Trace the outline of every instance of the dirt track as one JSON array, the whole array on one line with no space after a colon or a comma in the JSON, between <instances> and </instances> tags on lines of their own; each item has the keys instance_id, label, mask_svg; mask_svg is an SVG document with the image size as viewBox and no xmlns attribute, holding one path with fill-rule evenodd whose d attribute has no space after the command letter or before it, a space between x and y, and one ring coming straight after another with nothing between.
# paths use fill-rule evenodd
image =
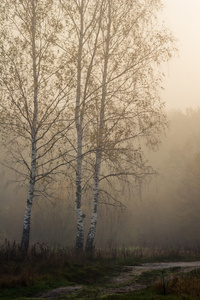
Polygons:
<instances>
[{"instance_id":1,"label":"dirt track","mask_svg":"<svg viewBox=\"0 0 200 300\"><path fill-rule=\"evenodd\" d=\"M195 262L179 262L157 263L146 263L139 266L129 266L125 267L126 271L122 273L118 276L111 279L111 284L113 284L116 286L113 288L106 288L104 293L126 293L140 290L144 289L148 285L144 284L132 283L131 280L135 275L139 275L145 272L153 270L162 270L179 267L182 268L182 271L185 272L191 271L193 269L200 268L200 260ZM54 299L60 296L64 295L75 294L79 290L83 288L83 286L68 286L66 287L60 288L50 291L39 296L39 298L50 299Z\"/></svg>"},{"instance_id":2,"label":"dirt track","mask_svg":"<svg viewBox=\"0 0 200 300\"><path fill-rule=\"evenodd\" d=\"M200 268L200 261L195 261L197 262L177 262L159 263L146 263L139 266L133 267L136 269L153 270L159 270L176 267L186 268L191 267Z\"/></svg>"}]
</instances>

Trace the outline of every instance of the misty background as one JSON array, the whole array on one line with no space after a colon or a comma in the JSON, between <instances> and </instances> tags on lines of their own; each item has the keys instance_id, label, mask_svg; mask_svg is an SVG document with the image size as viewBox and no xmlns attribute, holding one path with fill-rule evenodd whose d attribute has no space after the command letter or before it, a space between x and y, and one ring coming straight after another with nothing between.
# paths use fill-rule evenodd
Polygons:
<instances>
[{"instance_id":1,"label":"misty background","mask_svg":"<svg viewBox=\"0 0 200 300\"><path fill-rule=\"evenodd\" d=\"M124 188L123 201L114 207L100 202L97 232L95 240L95 247L104 248L120 246L191 247L200 247L199 229L200 195L200 112L199 103L200 87L199 83L200 73L200 62L198 57L200 49L200 36L198 32L200 28L200 21L199 17L200 5L199 0L186 1L182 0L165 0L163 15L166 23L178 39L179 53L171 62L166 64L163 71L167 74L163 83L164 89L161 95L166 107L168 119L168 128L161 138L161 143L156 151L145 150L145 156L156 171L155 175L147 177L140 190L130 190L128 184ZM75 190L65 181L56 183L52 186L55 194L52 200L46 200L36 197L31 218L31 243L47 243L52 246L58 244L69 247L74 247L76 228L76 217L74 207L74 198ZM17 184L13 184L17 177L12 171L1 168L0 201L0 245L6 240L20 242L27 191ZM83 213L90 217L92 203L88 202L88 194L83 196ZM0 146L1 160L6 155L5 150ZM88 232L89 220L85 227Z\"/></svg>"},{"instance_id":2,"label":"misty background","mask_svg":"<svg viewBox=\"0 0 200 300\"><path fill-rule=\"evenodd\" d=\"M99 220L95 245L97 248L123 246L188 247L200 247L200 240L199 236L200 224L199 218L200 210L200 188L199 184L200 180L200 109L188 109L184 112L177 110L168 111L169 127L158 150L154 152L148 151L146 155L149 159L149 163L153 165L157 172L156 176L147 179L140 198L138 192L130 193L128 187L124 195L123 203L126 207L119 206L114 208L107 205L100 205ZM51 245L59 245L73 247L76 225L73 198L73 190L63 182L63 186L56 186L57 196L54 202L45 201L37 197L33 209L31 238L33 243L47 243ZM0 242L3 243L5 239L20 241L24 210L26 192L7 184L12 178L12 172L1 177L1 190L0 213L1 224L0 231ZM85 204L82 209L87 216L90 210Z\"/></svg>"},{"instance_id":3,"label":"misty background","mask_svg":"<svg viewBox=\"0 0 200 300\"><path fill-rule=\"evenodd\" d=\"M166 77L164 83L164 89L162 96L168 110L173 109L180 109L185 111L189 107L195 108L199 107L199 103L200 87L199 83L200 73L200 62L199 58L200 48L200 17L199 19L200 11L200 0L190 0L192 1L184 0L163 0L164 8L162 13L162 17L165 21L167 25L172 31L178 42L178 47L179 51L178 55L174 57L170 63L166 65L165 70Z\"/></svg>"}]
</instances>

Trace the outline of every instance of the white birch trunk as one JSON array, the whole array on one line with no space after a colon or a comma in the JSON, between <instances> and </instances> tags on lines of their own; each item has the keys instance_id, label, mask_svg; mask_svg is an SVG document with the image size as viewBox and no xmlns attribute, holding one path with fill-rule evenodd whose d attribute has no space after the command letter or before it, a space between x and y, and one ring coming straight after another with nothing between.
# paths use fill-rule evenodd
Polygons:
<instances>
[{"instance_id":1,"label":"white birch trunk","mask_svg":"<svg viewBox=\"0 0 200 300\"><path fill-rule=\"evenodd\" d=\"M27 201L25 213L24 218L23 230L21 244L21 250L26 253L28 250L30 237L31 219L31 211L33 202L35 186L36 165L36 144L34 141L32 148L32 159L31 164L30 179L29 184Z\"/></svg>"},{"instance_id":2,"label":"white birch trunk","mask_svg":"<svg viewBox=\"0 0 200 300\"><path fill-rule=\"evenodd\" d=\"M33 116L31 130L32 145L31 154L31 161L30 176L28 192L27 203L24 218L23 230L21 244L21 250L25 253L27 253L29 245L30 235L30 230L31 212L33 201L35 188L36 176L36 163L37 147L36 143L37 139L36 140L37 134L37 129L38 107L38 73L37 69L36 38L36 13L35 2L31 0L31 11L32 15L31 22L32 47L32 53L33 75L33 84L34 88L33 105Z\"/></svg>"},{"instance_id":3,"label":"white birch trunk","mask_svg":"<svg viewBox=\"0 0 200 300\"><path fill-rule=\"evenodd\" d=\"M97 224L98 218L98 209L99 191L99 179L101 163L101 153L98 153L97 155L95 167L94 181L93 194L93 195L92 216L91 217L90 228L88 234L86 244L86 248L84 249L89 252L93 250L94 239L95 237Z\"/></svg>"},{"instance_id":4,"label":"white birch trunk","mask_svg":"<svg viewBox=\"0 0 200 300\"><path fill-rule=\"evenodd\" d=\"M102 82L102 96L101 101L100 118L99 131L99 135L97 143L96 156L95 168L94 177L93 200L92 214L91 218L90 227L86 242L86 248L85 246L86 251L92 251L93 249L94 242L97 224L98 216L99 189L99 181L101 165L103 148L104 142L104 138L105 116L105 105L107 93L107 82L106 84L107 78L108 66L110 46L110 42L111 20L111 2L109 2L108 5L108 15L107 34L105 40L105 49L104 62Z\"/></svg>"},{"instance_id":5,"label":"white birch trunk","mask_svg":"<svg viewBox=\"0 0 200 300\"><path fill-rule=\"evenodd\" d=\"M76 191L75 206L75 210L77 218L77 225L76 242L75 247L77 251L83 251L84 243L84 215L81 209L82 187L82 136L83 134L81 118L80 114L81 88L81 82L82 60L83 37L83 1L82 1L80 9L80 28L79 47L78 52L77 71L77 91L76 98L75 117L77 136L77 155L76 164L77 162L76 169Z\"/></svg>"},{"instance_id":6,"label":"white birch trunk","mask_svg":"<svg viewBox=\"0 0 200 300\"><path fill-rule=\"evenodd\" d=\"M78 148L81 150L79 153L79 155L77 158L76 177L76 193L75 206L75 210L77 218L77 227L76 240L76 244L75 246L77 251L82 251L84 246L84 220L85 216L82 212L81 207L82 187L81 181L82 171L82 158L81 158L82 147Z\"/></svg>"}]
</instances>

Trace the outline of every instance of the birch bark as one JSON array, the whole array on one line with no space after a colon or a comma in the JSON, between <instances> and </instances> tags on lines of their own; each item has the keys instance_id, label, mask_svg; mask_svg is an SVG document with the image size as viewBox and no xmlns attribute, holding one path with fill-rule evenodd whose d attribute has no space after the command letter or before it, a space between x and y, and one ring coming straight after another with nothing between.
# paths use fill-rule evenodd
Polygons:
<instances>
[{"instance_id":1,"label":"birch bark","mask_svg":"<svg viewBox=\"0 0 200 300\"><path fill-rule=\"evenodd\" d=\"M36 141L37 135L37 129L38 107L38 77L36 55L36 13L35 2L31 1L32 18L31 21L31 29L32 51L32 58L33 80L34 87L33 102L33 108L34 106L33 115L31 133L32 143L31 164L30 175L30 179L29 183L28 192L27 203L24 218L23 230L21 243L21 247L22 251L26 252L28 251L30 236L30 231L31 211L33 202L35 186L36 176L36 166L37 162L36 158L37 152L37 145Z\"/></svg>"},{"instance_id":2,"label":"birch bark","mask_svg":"<svg viewBox=\"0 0 200 300\"><path fill-rule=\"evenodd\" d=\"M75 246L77 251L82 251L84 246L84 215L81 208L82 186L81 180L82 176L82 133L83 135L82 123L80 120L81 116L80 115L81 111L80 106L81 108L81 84L82 80L81 76L82 72L82 62L83 40L83 29L84 31L83 24L83 0L82 0L81 5L79 9L80 13L80 22L79 45L78 51L77 72L77 86L76 97L75 114L75 118L77 137L77 146L76 169L76 189L75 210L77 218L77 223L76 244Z\"/></svg>"},{"instance_id":3,"label":"birch bark","mask_svg":"<svg viewBox=\"0 0 200 300\"><path fill-rule=\"evenodd\" d=\"M31 219L31 213L34 195L35 186L36 170L36 142L33 142L32 147L31 169L30 174L30 178L28 190L28 194L27 201L24 218L23 228L21 244L21 250L26 253L28 250L30 237Z\"/></svg>"},{"instance_id":4,"label":"birch bark","mask_svg":"<svg viewBox=\"0 0 200 300\"><path fill-rule=\"evenodd\" d=\"M102 82L102 92L101 103L99 123L99 134L97 142L96 159L94 169L94 180L93 195L92 214L90 224L90 228L87 237L86 244L86 248L85 246L86 251L92 251L93 247L96 230L98 217L98 213L99 191L99 183L101 166L104 141L105 107L106 103L107 89L107 78L108 70L109 56L110 44L111 22L111 9L112 1L108 1L108 17L107 32L105 40L105 45L104 62Z\"/></svg>"},{"instance_id":5,"label":"birch bark","mask_svg":"<svg viewBox=\"0 0 200 300\"><path fill-rule=\"evenodd\" d=\"M91 79L99 41L99 35L101 26L103 5L103 1L100 1L92 3L82 0L78 6L78 9L80 21L75 24L75 32L77 29L78 35L78 50L77 61L76 96L75 113L76 133L77 143L76 166L76 189L75 208L77 219L77 228L75 249L79 251L83 251L84 245L84 223L85 215L81 209L82 203L82 195L83 191L82 189L83 181L87 179L82 175L83 161L83 156L85 155L85 151L84 147L86 143L84 132L86 131L85 122L88 117L86 113L88 93L91 93ZM91 19L88 20L89 10L91 14ZM84 145L82 144L84 139ZM86 56L87 58L87 64L86 61ZM72 17L74 25L74 20ZM88 49L90 50L88 54Z\"/></svg>"}]
</instances>

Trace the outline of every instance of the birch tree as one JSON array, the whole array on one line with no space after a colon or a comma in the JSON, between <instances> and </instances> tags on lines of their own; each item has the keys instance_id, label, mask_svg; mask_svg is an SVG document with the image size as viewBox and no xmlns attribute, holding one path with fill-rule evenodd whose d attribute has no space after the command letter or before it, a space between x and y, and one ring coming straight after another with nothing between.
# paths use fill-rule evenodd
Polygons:
<instances>
[{"instance_id":1,"label":"birch tree","mask_svg":"<svg viewBox=\"0 0 200 300\"><path fill-rule=\"evenodd\" d=\"M58 35L62 29L62 24L60 20L60 13L58 5L51 0L13 0L1 2L4 6L6 14L6 25L9 30L9 34L5 35L1 46L0 73L0 82L2 98L1 103L1 120L3 123L2 130L5 137L5 143L7 147L9 160L7 164L3 163L17 173L17 177L16 182L21 182L27 186L28 193L22 233L21 248L24 252L27 252L30 238L31 218L31 211L36 191L40 190L41 194L46 198L48 194L49 185L54 177L59 167L63 166L63 161L61 159L63 154L60 145L61 141L66 134L70 127L70 114L66 109L69 105L69 88L70 84L67 80L63 81L62 72L61 59L59 51L56 47L56 43L58 39ZM63 152L70 151L68 147L68 150L63 150ZM9 132L9 136L5 135Z\"/></svg>"},{"instance_id":2,"label":"birch tree","mask_svg":"<svg viewBox=\"0 0 200 300\"><path fill-rule=\"evenodd\" d=\"M102 48L100 56L99 64L96 64L96 79L98 88L101 92L96 95L96 123L91 134L94 141L95 157L93 166L94 166L93 200L91 221L86 243L86 250L91 251L93 247L97 223L100 186L100 181L107 180L107 183L113 177L123 181L128 179L141 187L142 180L148 175L153 173L152 168L146 164L141 147L141 143L145 142L148 147L154 148L158 145L160 134L166 125L166 117L163 111L163 104L159 96L163 75L160 69L160 64L169 60L174 50L174 40L171 34L163 27L159 27L157 20L157 14L161 6L160 1L121 1L109 0L105 2L106 7L104 11L104 15L101 27Z\"/></svg>"},{"instance_id":3,"label":"birch tree","mask_svg":"<svg viewBox=\"0 0 200 300\"><path fill-rule=\"evenodd\" d=\"M146 164L141 146L143 142L149 147L155 148L159 142L159 135L166 125L166 117L163 111L163 104L159 96L163 75L160 67L161 63L169 60L174 50L174 39L168 31L157 23L157 15L162 6L160 0L147 0L141 1L123 0L108 0L104 1L90 0L71 0L67 2L60 0L66 21L66 37L61 47L65 52L65 68L74 74L74 104L76 128L76 191L75 208L77 216L77 226L76 249L83 250L84 244L84 222L85 216L82 210L82 197L86 186L93 189L92 213L89 232L86 243L86 250L90 251L93 247L97 223L99 197L107 197L113 201L117 200L103 187L105 181L108 186L112 186L112 179L116 178L121 182L131 182L140 187L145 176L153 173L152 168Z\"/></svg>"},{"instance_id":4,"label":"birch tree","mask_svg":"<svg viewBox=\"0 0 200 300\"><path fill-rule=\"evenodd\" d=\"M66 54L66 70L70 65L70 69L74 77L74 95L75 102L74 115L76 127L76 180L76 185L75 208L77 219L76 249L82 251L84 247L84 223L85 215L82 210L81 206L83 190L82 186L86 184L91 175L86 168L83 171L83 157L85 157L87 153L91 151L87 146L88 143L87 132L91 117L87 114L88 110L88 106L91 100L91 96L94 88L92 82L93 75L96 57L99 45L99 38L104 6L104 1L88 1L83 0L79 1L73 0L67 1L60 1L66 21L68 25L65 32L66 38L62 46L65 50Z\"/></svg>"}]
</instances>

